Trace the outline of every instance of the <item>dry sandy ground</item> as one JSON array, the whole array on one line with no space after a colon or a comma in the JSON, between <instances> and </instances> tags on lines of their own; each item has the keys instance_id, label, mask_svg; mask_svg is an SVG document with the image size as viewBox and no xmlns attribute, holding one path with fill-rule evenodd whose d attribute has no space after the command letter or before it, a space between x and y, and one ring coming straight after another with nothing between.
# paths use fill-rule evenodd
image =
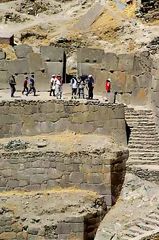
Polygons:
<instances>
[{"instance_id":1,"label":"dry sandy ground","mask_svg":"<svg viewBox=\"0 0 159 240\"><path fill-rule=\"evenodd\" d=\"M101 208L100 206L95 209L95 203L98 198L99 200L99 195L94 192L82 190L78 190L73 188L71 189L57 189L47 190L35 192L34 191L30 192L6 192L0 194L0 210L6 209L13 213L14 219L15 217L17 222L30 231L32 229L38 229L38 231L45 232L46 227L47 225L51 230L52 226L56 226L58 222L64 221L67 219L76 218L84 216L88 213L92 213L98 210L99 208L99 212ZM37 239L41 239L39 236Z\"/></svg>"},{"instance_id":2,"label":"dry sandy ground","mask_svg":"<svg viewBox=\"0 0 159 240\"><path fill-rule=\"evenodd\" d=\"M4 146L11 141L17 141L19 140L23 142L23 143L27 143L27 147L26 149L18 150L18 152L20 151L24 152L24 151L28 152L33 151L45 151L49 150L52 151L54 150L58 152L64 152L69 154L70 152L87 151L91 152L96 150L103 149L111 149L113 145L113 149L115 152L115 149L119 150L120 148L123 149L123 147L117 146L113 143L112 145L111 138L108 137L103 135L89 134L85 135L81 134L77 134L73 132L67 131L65 131L65 132L57 134L45 134L33 136L23 136L8 138L1 138L0 140L1 152L5 151L5 150Z\"/></svg>"}]
</instances>

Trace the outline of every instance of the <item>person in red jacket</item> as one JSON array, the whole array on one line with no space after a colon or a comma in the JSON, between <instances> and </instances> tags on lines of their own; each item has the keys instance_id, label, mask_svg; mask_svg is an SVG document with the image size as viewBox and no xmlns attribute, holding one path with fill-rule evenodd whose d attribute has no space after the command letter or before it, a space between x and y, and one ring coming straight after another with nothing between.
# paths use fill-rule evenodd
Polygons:
<instances>
[{"instance_id":1,"label":"person in red jacket","mask_svg":"<svg viewBox=\"0 0 159 240\"><path fill-rule=\"evenodd\" d=\"M106 81L105 86L106 94L107 102L109 99L109 94L111 90L111 80L109 77Z\"/></svg>"}]
</instances>

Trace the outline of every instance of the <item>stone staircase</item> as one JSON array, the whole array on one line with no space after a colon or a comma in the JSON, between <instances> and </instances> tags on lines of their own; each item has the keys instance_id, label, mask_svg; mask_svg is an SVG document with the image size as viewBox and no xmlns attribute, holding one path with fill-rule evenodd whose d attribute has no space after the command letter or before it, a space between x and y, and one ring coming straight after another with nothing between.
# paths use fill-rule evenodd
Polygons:
<instances>
[{"instance_id":1,"label":"stone staircase","mask_svg":"<svg viewBox=\"0 0 159 240\"><path fill-rule=\"evenodd\" d=\"M138 240L151 239L151 236L155 236L153 235L159 236L159 205L158 208L149 213L145 218L140 218L135 221L127 226L123 227L126 229L123 231L122 230L122 235L120 239L125 240L129 240L133 239L134 240Z\"/></svg>"},{"instance_id":2,"label":"stone staircase","mask_svg":"<svg viewBox=\"0 0 159 240\"><path fill-rule=\"evenodd\" d=\"M148 180L154 181L159 183L159 138L156 125L154 119L152 110L146 109L137 109L126 107L125 108L125 114L126 122L128 126L129 137L128 141L129 153L129 158L127 163L127 167L128 171L132 172L145 179Z\"/></svg>"}]
</instances>

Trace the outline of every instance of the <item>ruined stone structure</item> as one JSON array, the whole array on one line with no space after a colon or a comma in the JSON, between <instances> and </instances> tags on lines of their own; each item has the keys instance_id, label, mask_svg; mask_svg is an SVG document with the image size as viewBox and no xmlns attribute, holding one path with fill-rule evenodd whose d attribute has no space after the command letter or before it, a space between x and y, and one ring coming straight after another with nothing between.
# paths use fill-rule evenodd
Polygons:
<instances>
[{"instance_id":1,"label":"ruined stone structure","mask_svg":"<svg viewBox=\"0 0 159 240\"><path fill-rule=\"evenodd\" d=\"M1 86L0 88L3 89L8 88L8 79L11 73L12 74L16 74L17 78L17 89L21 90L25 76L30 74L33 73L35 74L35 78L39 80L36 83L37 89L40 90L47 91L48 89L48 84L52 74L54 73L56 74L60 74L65 77L65 59L64 50L59 48L49 47L41 47L40 52L41 53L34 53L31 47L26 45L19 45L14 48L17 59L13 60L7 60L5 59L6 57L1 58L0 65L0 78Z\"/></svg>"},{"instance_id":2,"label":"ruined stone structure","mask_svg":"<svg viewBox=\"0 0 159 240\"><path fill-rule=\"evenodd\" d=\"M70 148L64 146L59 149L52 144L50 149L45 150L45 148L34 150L30 148L19 150L14 149L8 150L1 145L0 156L0 190L2 195L0 198L0 214L1 218L0 223L0 238L5 239L13 239L17 238L26 239L60 239L94 239L95 234L100 222L103 218L106 212L106 205L110 208L115 202L119 196L124 179L126 167L126 161L128 157L128 151L126 147L126 132L124 116L124 105L107 104L96 102L81 103L76 101L56 101L52 100L47 102L41 101L24 101L2 102L0 107L2 114L0 119L1 133L1 138L14 136L33 135L44 133L57 133L69 130L82 134L86 134L98 141L98 136L108 138L108 145L98 146L89 151L88 146L71 148L72 144L70 141ZM57 210L44 210L41 214L36 217L29 219L28 210L35 200L37 205L37 199L42 198L43 194L38 193L33 197L23 197L13 194L4 204L5 192L11 190L25 190L30 191L34 190L43 191L56 187L66 188L71 187L85 190L95 192L99 194L100 198L96 196L90 198L92 202L89 209L82 204L83 209L79 212L69 214L68 210L70 205L64 207L55 214ZM21 204L21 197L24 205L24 212L18 217L18 209ZM17 202L17 207L13 210L8 202L13 201ZM48 196L44 193L47 197L47 203L50 195L52 205L53 197L48 192ZM57 209L57 198L55 198L55 205ZM29 211L34 214L36 208ZM113 142L110 148L109 141ZM54 215L49 212L53 211ZM61 192L60 198L63 196ZM82 201L82 197L78 198ZM44 218L47 217L47 222ZM19 205L17 201L20 201Z\"/></svg>"},{"instance_id":3,"label":"ruined stone structure","mask_svg":"<svg viewBox=\"0 0 159 240\"><path fill-rule=\"evenodd\" d=\"M118 198L124 179L126 167L126 161L128 157L128 152L126 148L127 142L129 143L130 157L127 163L127 170L147 180L158 182L158 144L159 140L156 125L159 124L159 97L158 60L153 61L148 52L144 52L133 54L124 54L106 53L100 49L79 49L77 52L77 71L79 75L86 74L92 74L95 79L95 94L105 96L105 81L108 77L112 79L112 93L116 95L116 104L99 102L57 101L53 100L47 101L0 101L0 108L1 115L0 120L0 138L9 137L16 137L31 136L41 134L55 134L63 132L67 130L72 131L76 134L83 134L102 137L103 135L108 138L111 143L112 148L106 146L92 150L86 149L71 150L67 153L64 148L57 151L56 149L29 149L18 151L7 151L1 148L0 153L0 191L17 190L45 190L57 186L62 188L73 187L94 191L103 196L109 208ZM6 55L2 50L0 53L0 80L2 89L8 88L8 78L10 74L17 74L17 89L21 90L24 77L34 72L36 80L36 85L38 90L47 91L48 84L51 73L60 73L65 80L66 66L66 60L64 50L55 48L50 46L44 46L40 48L40 53L34 53L31 47L25 45L15 46L16 60L7 60ZM87 217L81 220L77 219L69 220L66 218L55 224L55 229L51 230L54 234L54 239L68 239L73 227L73 223L77 224L81 232L76 232L80 240L87 239L94 239L95 234L97 227L105 212L95 213L96 218L98 214L102 217L97 220L90 220L90 224L95 221L95 226L89 228L86 232L94 233L89 237L82 238L85 231L83 227ZM45 236L39 235L39 231L32 230L32 233L22 225L22 231L14 232L11 240L26 233L28 239L35 239L40 236L42 240L52 238L45 238L50 232L50 228ZM122 103L136 106L140 105L144 108L151 108L151 110L137 110L134 108L125 108ZM14 215L10 210L2 210L0 213L5 219L7 213ZM9 220L7 224L9 230L12 225ZM127 126L127 136L126 134L125 115ZM3 227L3 233L5 237L6 232ZM129 233L136 237L136 233ZM57 227L62 221L62 226ZM59 232L55 231L59 228Z\"/></svg>"}]
</instances>

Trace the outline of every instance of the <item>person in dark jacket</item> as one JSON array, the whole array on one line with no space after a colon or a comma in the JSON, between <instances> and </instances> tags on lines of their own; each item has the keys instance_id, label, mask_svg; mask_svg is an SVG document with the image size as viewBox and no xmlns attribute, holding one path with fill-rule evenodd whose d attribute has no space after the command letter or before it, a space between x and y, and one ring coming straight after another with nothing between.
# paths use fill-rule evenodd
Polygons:
<instances>
[{"instance_id":1,"label":"person in dark jacket","mask_svg":"<svg viewBox=\"0 0 159 240\"><path fill-rule=\"evenodd\" d=\"M92 76L93 75L89 75L87 80L88 94L88 99L93 99L93 94L94 84L94 80Z\"/></svg>"},{"instance_id":2,"label":"person in dark jacket","mask_svg":"<svg viewBox=\"0 0 159 240\"><path fill-rule=\"evenodd\" d=\"M29 84L29 90L27 94L25 95L28 96L32 91L34 94L35 97L36 95L35 82L34 75L31 75L30 81Z\"/></svg>"},{"instance_id":3,"label":"person in dark jacket","mask_svg":"<svg viewBox=\"0 0 159 240\"><path fill-rule=\"evenodd\" d=\"M14 93L16 92L15 84L16 86L15 76L13 75L11 75L9 79L9 83L11 91L11 97L14 97Z\"/></svg>"},{"instance_id":4,"label":"person in dark jacket","mask_svg":"<svg viewBox=\"0 0 159 240\"><path fill-rule=\"evenodd\" d=\"M22 93L23 95L26 90L26 94L27 94L29 90L28 87L28 77L26 77L23 84L23 89Z\"/></svg>"}]
</instances>

